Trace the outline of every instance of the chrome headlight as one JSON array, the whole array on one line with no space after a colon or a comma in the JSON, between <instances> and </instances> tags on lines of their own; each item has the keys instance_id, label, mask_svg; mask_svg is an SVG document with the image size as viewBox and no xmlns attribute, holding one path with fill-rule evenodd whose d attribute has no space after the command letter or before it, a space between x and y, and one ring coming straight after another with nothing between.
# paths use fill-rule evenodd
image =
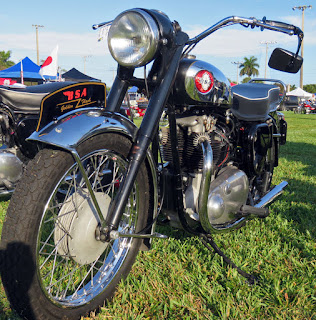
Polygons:
<instances>
[{"instance_id":1,"label":"chrome headlight","mask_svg":"<svg viewBox=\"0 0 316 320\"><path fill-rule=\"evenodd\" d=\"M146 12L139 9L133 9L122 13L114 20L110 28L108 36L108 45L112 56L119 64L128 67L137 67L145 65L153 59L158 47L159 39L159 31L156 21Z\"/></svg>"}]
</instances>

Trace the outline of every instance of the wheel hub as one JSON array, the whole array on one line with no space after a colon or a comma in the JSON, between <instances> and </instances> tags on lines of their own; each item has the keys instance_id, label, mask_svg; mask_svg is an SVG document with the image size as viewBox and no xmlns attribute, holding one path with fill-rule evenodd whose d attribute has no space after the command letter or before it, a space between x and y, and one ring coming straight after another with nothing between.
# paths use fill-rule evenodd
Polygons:
<instances>
[{"instance_id":1,"label":"wheel hub","mask_svg":"<svg viewBox=\"0 0 316 320\"><path fill-rule=\"evenodd\" d=\"M98 216L87 189L83 189L70 196L64 203L58 215L54 233L54 241L57 248L58 254L72 259L81 265L92 263L102 254L109 243L98 241L96 240L95 233L98 223ZM100 206L104 218L106 218L111 198L107 195L101 192L95 192L95 196Z\"/></svg>"}]
</instances>

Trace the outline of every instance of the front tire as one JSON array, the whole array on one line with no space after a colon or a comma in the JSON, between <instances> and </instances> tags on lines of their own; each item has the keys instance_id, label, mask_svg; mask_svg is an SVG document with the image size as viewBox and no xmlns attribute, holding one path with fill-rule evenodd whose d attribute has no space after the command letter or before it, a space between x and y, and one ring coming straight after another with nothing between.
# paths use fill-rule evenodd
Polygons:
<instances>
[{"instance_id":1,"label":"front tire","mask_svg":"<svg viewBox=\"0 0 316 320\"><path fill-rule=\"evenodd\" d=\"M43 149L29 165L11 200L2 232L2 248L6 248L6 252L2 277L3 283L12 306L20 315L29 319L57 320L62 319L77 319L96 309L111 298L120 280L128 274L139 250L140 240L128 238L121 238L104 243L96 240L95 233L97 222L90 197L81 174L70 153L59 150ZM127 156L132 143L125 137L115 134L105 134L90 139L80 145L78 151L104 216L106 216L110 201L114 198L127 166ZM149 175L144 163L139 172L119 227L120 232L136 233L146 226L150 204L149 191Z\"/></svg>"}]
</instances>

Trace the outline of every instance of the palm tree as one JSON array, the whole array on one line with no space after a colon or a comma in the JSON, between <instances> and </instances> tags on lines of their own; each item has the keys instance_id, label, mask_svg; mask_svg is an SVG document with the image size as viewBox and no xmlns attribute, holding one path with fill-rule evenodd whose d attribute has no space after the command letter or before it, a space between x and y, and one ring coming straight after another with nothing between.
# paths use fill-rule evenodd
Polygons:
<instances>
[{"instance_id":1,"label":"palm tree","mask_svg":"<svg viewBox=\"0 0 316 320\"><path fill-rule=\"evenodd\" d=\"M8 51L0 51L0 70L3 70L8 68L16 64L13 61L9 60L11 55L11 51L10 50Z\"/></svg>"},{"instance_id":2,"label":"palm tree","mask_svg":"<svg viewBox=\"0 0 316 320\"><path fill-rule=\"evenodd\" d=\"M257 68L259 68L259 64L257 62L257 58L253 56L249 57L251 58L244 57L244 61L240 66L240 76L246 75L250 77L252 76L256 76L260 73L259 72Z\"/></svg>"}]
</instances>

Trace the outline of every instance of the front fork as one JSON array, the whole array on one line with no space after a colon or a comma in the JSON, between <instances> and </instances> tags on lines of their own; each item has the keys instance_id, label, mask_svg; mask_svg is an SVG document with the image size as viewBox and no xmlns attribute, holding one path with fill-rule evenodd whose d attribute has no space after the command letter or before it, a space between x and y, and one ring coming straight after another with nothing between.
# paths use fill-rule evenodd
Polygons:
<instances>
[{"instance_id":1,"label":"front fork","mask_svg":"<svg viewBox=\"0 0 316 320\"><path fill-rule=\"evenodd\" d=\"M143 120L129 154L128 159L128 166L124 177L116 196L110 205L108 214L105 220L102 220L102 215L97 209L101 223L98 232L101 241L106 241L111 238L111 231L117 229L136 178L141 165L146 156L146 152L149 147L158 128L160 118L175 78L184 45L179 45L175 50L170 63L168 67L168 71L161 81L159 86L154 92L151 98ZM114 91L110 93L107 110L117 112L120 107L121 101L126 93L127 87L124 80L121 80L117 77L115 81ZM97 208L96 199L92 199Z\"/></svg>"}]
</instances>

